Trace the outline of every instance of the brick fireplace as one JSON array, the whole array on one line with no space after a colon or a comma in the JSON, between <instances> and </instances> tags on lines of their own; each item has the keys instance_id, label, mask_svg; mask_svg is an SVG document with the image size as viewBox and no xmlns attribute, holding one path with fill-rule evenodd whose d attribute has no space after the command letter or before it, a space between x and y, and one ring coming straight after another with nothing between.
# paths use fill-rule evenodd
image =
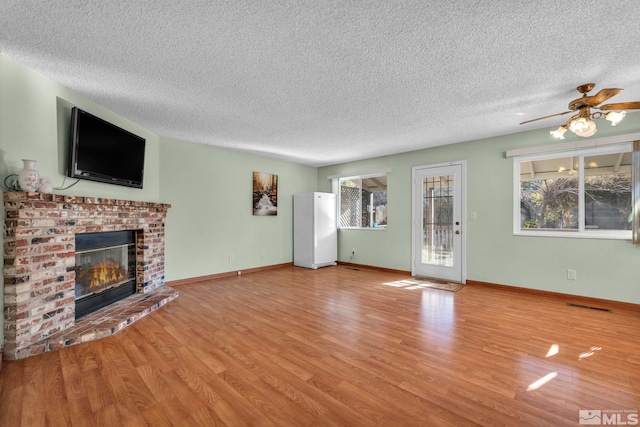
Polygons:
<instances>
[{"instance_id":1,"label":"brick fireplace","mask_svg":"<svg viewBox=\"0 0 640 427\"><path fill-rule=\"evenodd\" d=\"M7 360L15 360L112 334L179 295L164 284L164 226L169 204L22 192L5 192L3 196L4 204L4 340L3 356ZM117 231L135 230L135 294L76 320L76 302L75 291L76 235Z\"/></svg>"}]
</instances>

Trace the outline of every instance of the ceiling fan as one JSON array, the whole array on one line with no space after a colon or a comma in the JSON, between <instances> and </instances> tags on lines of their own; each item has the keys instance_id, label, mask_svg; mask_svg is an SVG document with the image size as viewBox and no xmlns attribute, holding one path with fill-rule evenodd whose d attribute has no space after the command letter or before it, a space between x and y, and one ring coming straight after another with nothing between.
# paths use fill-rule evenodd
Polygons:
<instances>
[{"instance_id":1,"label":"ceiling fan","mask_svg":"<svg viewBox=\"0 0 640 427\"><path fill-rule=\"evenodd\" d=\"M606 120L610 121L612 126L618 125L627 113L623 110L640 109L640 102L630 102L612 103L599 106L598 105L623 91L623 89L615 88L606 88L591 96L586 95L595 87L595 83L588 83L577 87L577 89L582 95L582 97L571 101L568 106L569 110L564 112L529 120L519 124L524 124L536 121L566 114L573 112L578 112L556 130L550 131L550 134L555 138L560 139L564 139L564 133L569 129L578 136L587 137L594 135L597 131L596 123L591 119L598 119L604 116ZM604 113L600 111L591 112L591 108L608 111L608 113Z\"/></svg>"}]
</instances>

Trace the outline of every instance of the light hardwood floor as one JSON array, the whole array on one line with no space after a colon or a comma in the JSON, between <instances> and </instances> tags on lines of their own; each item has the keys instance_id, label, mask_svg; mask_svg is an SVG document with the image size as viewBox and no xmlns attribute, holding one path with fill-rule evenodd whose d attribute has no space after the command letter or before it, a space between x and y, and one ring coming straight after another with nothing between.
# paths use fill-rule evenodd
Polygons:
<instances>
[{"instance_id":1,"label":"light hardwood floor","mask_svg":"<svg viewBox=\"0 0 640 427\"><path fill-rule=\"evenodd\" d=\"M640 312L616 308L612 313L570 307L561 299L498 288L468 285L456 293L430 289L410 289L388 285L404 277L395 274L340 266L313 270L293 267L179 286L180 297L115 336L16 362L5 362L0 373L0 426L121 426L343 426L464 426L468 425L533 426L578 426L579 410L640 410Z\"/></svg>"}]
</instances>

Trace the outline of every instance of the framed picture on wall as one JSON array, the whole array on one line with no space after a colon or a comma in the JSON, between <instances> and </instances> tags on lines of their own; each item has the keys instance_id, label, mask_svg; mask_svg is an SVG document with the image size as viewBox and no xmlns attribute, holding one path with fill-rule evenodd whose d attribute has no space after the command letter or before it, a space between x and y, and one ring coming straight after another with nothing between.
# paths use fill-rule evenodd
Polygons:
<instances>
[{"instance_id":1,"label":"framed picture on wall","mask_svg":"<svg viewBox=\"0 0 640 427\"><path fill-rule=\"evenodd\" d=\"M253 171L253 216L273 216L277 215L277 194L278 176L273 174L258 172Z\"/></svg>"}]
</instances>

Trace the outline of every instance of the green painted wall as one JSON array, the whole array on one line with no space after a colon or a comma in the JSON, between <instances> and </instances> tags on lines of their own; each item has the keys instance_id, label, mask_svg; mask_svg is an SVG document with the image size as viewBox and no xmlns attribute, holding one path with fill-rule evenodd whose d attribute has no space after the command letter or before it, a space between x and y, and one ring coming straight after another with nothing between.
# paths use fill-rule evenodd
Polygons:
<instances>
[{"instance_id":1,"label":"green painted wall","mask_svg":"<svg viewBox=\"0 0 640 427\"><path fill-rule=\"evenodd\" d=\"M527 237L513 235L513 160L504 158L506 150L552 144L548 128L488 139L472 141L396 155L324 167L318 170L319 191L331 191L328 175L362 173L368 170L392 169L388 179L388 230L339 230L339 259L347 262L350 258L351 248L357 248L352 262L411 271L411 167L465 160L467 165L467 231L466 236L467 258L467 279L563 293L573 294L640 304L640 246L633 246L630 241L612 240ZM599 121L598 137L640 132L640 113L629 114L620 126L612 127L604 120ZM567 280L567 269L576 269L577 281ZM477 220L471 222L468 218L471 211L477 212Z\"/></svg>"},{"instance_id":2,"label":"green painted wall","mask_svg":"<svg viewBox=\"0 0 640 427\"><path fill-rule=\"evenodd\" d=\"M166 280L174 280L293 261L292 194L316 191L318 169L254 155L163 138L161 142L161 161L160 165L161 197L163 202L172 204L166 223ZM278 175L278 216L261 217L252 215L252 176L254 171Z\"/></svg>"}]
</instances>

